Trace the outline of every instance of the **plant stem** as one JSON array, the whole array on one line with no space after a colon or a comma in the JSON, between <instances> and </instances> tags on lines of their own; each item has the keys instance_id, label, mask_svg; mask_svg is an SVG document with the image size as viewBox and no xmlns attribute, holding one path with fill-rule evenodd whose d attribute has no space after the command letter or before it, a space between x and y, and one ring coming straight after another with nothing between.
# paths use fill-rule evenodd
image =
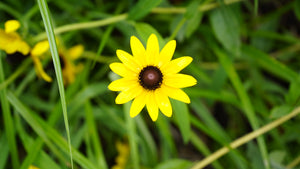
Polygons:
<instances>
[{"instance_id":1,"label":"plant stem","mask_svg":"<svg viewBox=\"0 0 300 169\"><path fill-rule=\"evenodd\" d=\"M187 9L183 7L175 7L167 8L157 7L151 10L152 13L165 14L174 14L185 13ZM198 8L199 11L203 12L208 11L215 8L219 6L219 3L215 2L217 3L213 3L202 5L201 4ZM234 3L244 1L242 0L227 0L223 2L228 5Z\"/></svg>"},{"instance_id":2,"label":"plant stem","mask_svg":"<svg viewBox=\"0 0 300 169\"><path fill-rule=\"evenodd\" d=\"M55 34L59 34L70 31L75 30L87 29L92 28L99 27L107 25L121 21L126 19L127 18L127 14L125 13L126 14L122 14L105 19L94 21L81 23L77 23L65 25L57 28L54 31ZM33 40L34 41L39 41L45 39L47 36L45 32L36 36Z\"/></svg>"},{"instance_id":3,"label":"plant stem","mask_svg":"<svg viewBox=\"0 0 300 169\"><path fill-rule=\"evenodd\" d=\"M207 157L203 160L195 164L192 169L201 169L208 165L219 158L224 155L230 151L230 149L234 149L254 139L275 128L284 123L292 118L296 116L300 113L300 107L297 107L290 113L266 125L242 137L230 143L231 144L227 147L224 147L220 149L214 153Z\"/></svg>"}]
</instances>

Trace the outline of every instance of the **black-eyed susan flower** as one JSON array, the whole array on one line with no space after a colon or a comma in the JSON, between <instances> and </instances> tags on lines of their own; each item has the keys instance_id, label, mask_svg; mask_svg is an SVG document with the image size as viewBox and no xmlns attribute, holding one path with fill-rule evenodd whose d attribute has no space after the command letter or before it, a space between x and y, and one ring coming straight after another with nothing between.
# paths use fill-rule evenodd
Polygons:
<instances>
[{"instance_id":1,"label":"black-eyed susan flower","mask_svg":"<svg viewBox=\"0 0 300 169\"><path fill-rule=\"evenodd\" d=\"M43 41L38 43L34 46L32 51L30 47L21 37L16 31L19 29L21 24L16 20L9 20L7 21L6 21L4 26L5 26L4 30L0 28L0 49L5 51L8 55L8 57L12 57L14 55L20 56L24 58L30 55L34 63L34 65L37 75L45 80L45 81L50 82L52 81L51 77L48 76L45 72L40 61L39 57L45 53L49 49L49 45L47 41Z\"/></svg>"},{"instance_id":2,"label":"black-eyed susan flower","mask_svg":"<svg viewBox=\"0 0 300 169\"><path fill-rule=\"evenodd\" d=\"M63 48L62 47L59 51L59 55L62 60L62 71L64 82L65 85L73 83L75 80L76 75L83 69L83 64L77 64L76 66L75 62L78 58L79 59L82 54L84 50L84 49L83 45L76 45L67 50Z\"/></svg>"},{"instance_id":3,"label":"black-eyed susan flower","mask_svg":"<svg viewBox=\"0 0 300 169\"><path fill-rule=\"evenodd\" d=\"M117 62L110 64L111 70L123 78L114 81L107 87L113 91L121 91L114 101L118 104L123 104L133 99L130 110L130 116L134 117L140 113L145 105L152 120L157 121L159 108L162 113L168 117L171 117L172 113L172 109L169 97L186 103L190 103L190 100L188 96L181 88L189 87L196 84L196 79L189 75L179 73L180 71L191 63L193 59L188 56L181 57L174 60L172 60L176 45L176 41L171 39L160 52L157 36L153 34L148 38L146 49L144 47L142 43L134 36L132 36L130 42L132 53L132 55L122 50L117 50L116 54L122 63L117 63Z\"/></svg>"},{"instance_id":4,"label":"black-eyed susan flower","mask_svg":"<svg viewBox=\"0 0 300 169\"><path fill-rule=\"evenodd\" d=\"M20 25L20 23L16 20L9 20L5 22L4 27L5 27L4 30L0 28L0 49L5 51L8 54L12 54L18 52L25 56L30 52L30 47L20 36L16 31L19 29Z\"/></svg>"}]
</instances>

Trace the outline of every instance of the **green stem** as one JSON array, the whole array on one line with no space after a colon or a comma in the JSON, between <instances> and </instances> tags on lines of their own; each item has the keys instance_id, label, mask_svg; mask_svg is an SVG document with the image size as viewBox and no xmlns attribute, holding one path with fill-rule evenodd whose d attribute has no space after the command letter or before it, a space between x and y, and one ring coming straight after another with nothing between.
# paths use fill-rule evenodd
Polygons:
<instances>
[{"instance_id":1,"label":"green stem","mask_svg":"<svg viewBox=\"0 0 300 169\"><path fill-rule=\"evenodd\" d=\"M3 111L5 131L8 143L10 143L8 145L11 153L12 163L13 169L19 169L19 161L17 147L15 136L15 132L13 118L12 120L11 112L9 107L9 103L7 99L6 89L2 89L4 90L0 90L0 96L2 111ZM0 51L0 84L2 81L3 83L5 78L4 75L3 66L2 62L2 58L4 58L3 54L4 53Z\"/></svg>"},{"instance_id":2,"label":"green stem","mask_svg":"<svg viewBox=\"0 0 300 169\"><path fill-rule=\"evenodd\" d=\"M170 40L174 39L181 28L186 21L186 18L182 18L181 20L177 25L175 29L169 38L169 40Z\"/></svg>"},{"instance_id":3,"label":"green stem","mask_svg":"<svg viewBox=\"0 0 300 169\"><path fill-rule=\"evenodd\" d=\"M201 169L213 162L219 158L226 154L231 150L229 149L234 149L266 133L284 123L294 117L300 114L300 107L297 107L290 113L266 125L242 137L230 143L229 147L224 147L220 149L214 153L207 157L203 160L195 164L192 168L193 169Z\"/></svg>"},{"instance_id":4,"label":"green stem","mask_svg":"<svg viewBox=\"0 0 300 169\"><path fill-rule=\"evenodd\" d=\"M167 8L157 7L151 10L152 13L165 14L177 14L184 13L188 10L186 8L182 7L175 7ZM220 4L218 3L209 3L211 4L200 5L198 8L199 11L203 12L211 10L217 7L219 7ZM244 1L242 0L227 0L223 2L227 5L234 3Z\"/></svg>"},{"instance_id":5,"label":"green stem","mask_svg":"<svg viewBox=\"0 0 300 169\"><path fill-rule=\"evenodd\" d=\"M127 18L127 14L125 13L126 14L122 14L105 19L101 20L88 22L82 23L77 23L65 25L57 28L54 31L55 34L59 34L70 31L75 30L87 29L92 28L99 27L107 25L121 21L126 19ZM45 32L36 36L33 40L35 41L39 41L46 38L47 36Z\"/></svg>"},{"instance_id":6,"label":"green stem","mask_svg":"<svg viewBox=\"0 0 300 169\"><path fill-rule=\"evenodd\" d=\"M30 58L26 60L25 60L12 75L0 84L0 91L7 87L10 83L11 83L25 71L28 67L32 60Z\"/></svg>"}]
</instances>

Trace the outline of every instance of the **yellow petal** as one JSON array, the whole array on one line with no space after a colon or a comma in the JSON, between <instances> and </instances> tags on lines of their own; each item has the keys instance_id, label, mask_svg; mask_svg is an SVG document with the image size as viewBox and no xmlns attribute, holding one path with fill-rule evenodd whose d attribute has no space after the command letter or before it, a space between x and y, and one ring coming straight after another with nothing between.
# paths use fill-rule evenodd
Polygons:
<instances>
[{"instance_id":1,"label":"yellow petal","mask_svg":"<svg viewBox=\"0 0 300 169\"><path fill-rule=\"evenodd\" d=\"M156 65L158 64L159 50L159 45L158 40L155 34L151 34L149 38L148 38L146 50L146 61L148 65Z\"/></svg>"},{"instance_id":2,"label":"yellow petal","mask_svg":"<svg viewBox=\"0 0 300 169\"><path fill-rule=\"evenodd\" d=\"M109 66L112 71L117 74L123 77L128 77L130 76L137 77L138 74L127 68L124 64L116 62L112 63Z\"/></svg>"},{"instance_id":3,"label":"yellow petal","mask_svg":"<svg viewBox=\"0 0 300 169\"><path fill-rule=\"evenodd\" d=\"M33 48L31 52L31 55L36 56L40 56L49 50L49 44L48 40L43 40L45 41L38 42Z\"/></svg>"},{"instance_id":4,"label":"yellow petal","mask_svg":"<svg viewBox=\"0 0 300 169\"><path fill-rule=\"evenodd\" d=\"M30 52L30 48L28 44L26 42L22 41L21 40L20 45L18 51L24 55L26 55Z\"/></svg>"},{"instance_id":5,"label":"yellow petal","mask_svg":"<svg viewBox=\"0 0 300 169\"><path fill-rule=\"evenodd\" d=\"M130 110L130 117L132 117L132 118L139 114L145 105L146 103L146 99L147 95L146 97L147 92L143 92L135 98L132 103Z\"/></svg>"},{"instance_id":6,"label":"yellow petal","mask_svg":"<svg viewBox=\"0 0 300 169\"><path fill-rule=\"evenodd\" d=\"M84 50L84 46L82 45L77 45L73 47L68 50L68 56L73 60L75 60L79 58L82 54Z\"/></svg>"},{"instance_id":7,"label":"yellow petal","mask_svg":"<svg viewBox=\"0 0 300 169\"><path fill-rule=\"evenodd\" d=\"M38 76L42 77L45 81L50 82L52 81L52 78L51 77L47 75L48 74L44 72L42 65L40 61L37 57L33 56L31 56L34 62L36 72Z\"/></svg>"},{"instance_id":8,"label":"yellow petal","mask_svg":"<svg viewBox=\"0 0 300 169\"><path fill-rule=\"evenodd\" d=\"M161 51L159 55L159 61L158 66L160 67L167 63L171 61L172 58L175 51L176 45L176 41L174 40L172 40L168 42Z\"/></svg>"},{"instance_id":9,"label":"yellow petal","mask_svg":"<svg viewBox=\"0 0 300 169\"><path fill-rule=\"evenodd\" d=\"M133 36L131 36L130 43L131 48L133 56L139 64L143 67L146 65L145 49L143 45L137 37Z\"/></svg>"},{"instance_id":10,"label":"yellow petal","mask_svg":"<svg viewBox=\"0 0 300 169\"><path fill-rule=\"evenodd\" d=\"M191 63L193 59L191 57L187 56L183 57L181 57L174 60L173 60L161 68L162 71L166 74L175 74L179 72Z\"/></svg>"},{"instance_id":11,"label":"yellow petal","mask_svg":"<svg viewBox=\"0 0 300 169\"><path fill-rule=\"evenodd\" d=\"M127 89L123 91L117 96L115 101L117 105L118 104L123 104L133 99L143 91L144 89L138 85L137 86L133 86L132 88Z\"/></svg>"},{"instance_id":12,"label":"yellow petal","mask_svg":"<svg viewBox=\"0 0 300 169\"><path fill-rule=\"evenodd\" d=\"M137 80L130 78L123 78L116 80L110 83L108 87L109 90L116 91L120 91L125 90L129 88L132 88L132 86L136 86L139 85L137 81Z\"/></svg>"},{"instance_id":13,"label":"yellow petal","mask_svg":"<svg viewBox=\"0 0 300 169\"><path fill-rule=\"evenodd\" d=\"M156 90L155 91L155 98L158 106L162 113L168 117L171 117L172 113L172 109L171 104L169 98L160 90L162 89L158 89Z\"/></svg>"},{"instance_id":14,"label":"yellow petal","mask_svg":"<svg viewBox=\"0 0 300 169\"><path fill-rule=\"evenodd\" d=\"M154 92L150 91L151 92L147 92L146 105L148 112L148 113L150 116L152 120L152 121L156 121L158 117L158 105L156 103L155 99Z\"/></svg>"},{"instance_id":15,"label":"yellow petal","mask_svg":"<svg viewBox=\"0 0 300 169\"><path fill-rule=\"evenodd\" d=\"M16 20L8 20L7 22L6 20L4 27L5 25L5 31L6 33L15 32L20 26L20 22Z\"/></svg>"},{"instance_id":16,"label":"yellow petal","mask_svg":"<svg viewBox=\"0 0 300 169\"><path fill-rule=\"evenodd\" d=\"M168 86L176 88L183 88L192 86L196 85L197 82L196 79L189 75L181 74L177 74L173 75L168 75L164 77L164 79L163 83Z\"/></svg>"},{"instance_id":17,"label":"yellow petal","mask_svg":"<svg viewBox=\"0 0 300 169\"><path fill-rule=\"evenodd\" d=\"M124 65L129 69L137 73L139 73L139 72L141 69L142 68L138 65L130 54L122 50L117 50L116 53L121 62L123 62Z\"/></svg>"},{"instance_id":18,"label":"yellow petal","mask_svg":"<svg viewBox=\"0 0 300 169\"><path fill-rule=\"evenodd\" d=\"M177 88L170 87L163 84L162 83L161 90L162 92L170 97L170 98L175 99L181 101L185 103L190 103L190 99L188 95L183 91L181 89Z\"/></svg>"}]
</instances>

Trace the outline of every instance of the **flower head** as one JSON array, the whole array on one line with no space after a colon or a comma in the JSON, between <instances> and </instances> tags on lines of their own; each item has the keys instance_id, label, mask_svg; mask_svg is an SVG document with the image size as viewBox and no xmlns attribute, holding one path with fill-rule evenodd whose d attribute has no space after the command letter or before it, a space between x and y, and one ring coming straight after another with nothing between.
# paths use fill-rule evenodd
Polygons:
<instances>
[{"instance_id":1,"label":"flower head","mask_svg":"<svg viewBox=\"0 0 300 169\"><path fill-rule=\"evenodd\" d=\"M24 41L22 39L18 33L16 32L19 27L20 27L20 23L16 20L9 20L5 22L5 28L4 30L0 28L0 49L5 51L8 54L12 54L18 52L24 55L25 56L29 53L30 49L29 45Z\"/></svg>"},{"instance_id":2,"label":"flower head","mask_svg":"<svg viewBox=\"0 0 300 169\"><path fill-rule=\"evenodd\" d=\"M176 41L172 40L167 43L161 51L159 51L159 46L157 37L152 33L148 39L146 49L144 47L142 43L134 36L131 37L130 43L132 51L132 55L122 50L117 50L116 54L122 63L117 62L110 64L111 70L122 77L122 78L112 82L108 87L111 91L121 91L115 100L117 104L123 104L131 100L133 100L130 110L130 116L134 117L140 113L145 105L152 120L156 122L158 115L158 110L168 117L171 117L172 113L172 109L169 97L186 103L190 103L190 100L186 93L179 88L189 87L196 84L196 80L192 76L178 73L192 62L192 58L188 56L181 57L177 59L172 60L176 45Z\"/></svg>"},{"instance_id":3,"label":"flower head","mask_svg":"<svg viewBox=\"0 0 300 169\"><path fill-rule=\"evenodd\" d=\"M21 24L16 20L9 20L5 22L4 26L5 26L4 30L0 28L0 49L5 51L8 55L8 57L11 57L18 56L18 59L23 59L30 55L33 61L36 72L38 76L43 78L45 81L50 82L52 81L51 77L46 74L42 66L42 64L39 58L42 54L44 54L49 49L49 45L48 41L43 41L38 43L34 46L32 51L30 47L21 37L16 31L20 28ZM19 57L21 56L22 58Z\"/></svg>"},{"instance_id":4,"label":"flower head","mask_svg":"<svg viewBox=\"0 0 300 169\"><path fill-rule=\"evenodd\" d=\"M62 70L64 82L65 85L73 83L75 80L76 75L83 69L83 65L81 64L76 65L75 62L82 54L84 50L84 49L83 45L76 45L67 50L63 49L62 49L58 52L60 53L60 57L62 60L62 66L63 64Z\"/></svg>"}]
</instances>

